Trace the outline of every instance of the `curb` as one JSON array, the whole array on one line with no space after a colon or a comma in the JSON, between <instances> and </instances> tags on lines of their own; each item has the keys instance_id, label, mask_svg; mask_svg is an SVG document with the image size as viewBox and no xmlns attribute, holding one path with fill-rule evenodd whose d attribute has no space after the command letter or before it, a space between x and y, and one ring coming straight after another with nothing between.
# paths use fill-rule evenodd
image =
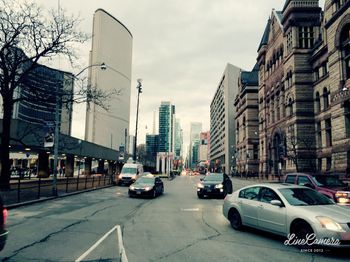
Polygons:
<instances>
[{"instance_id":1,"label":"curb","mask_svg":"<svg viewBox=\"0 0 350 262\"><path fill-rule=\"evenodd\" d=\"M7 210L13 209L24 206L30 205L47 201L57 199L71 196L79 194L106 188L112 187L115 185L109 185L101 187L95 188L94 188L67 193L53 197L40 198L40 199L23 202L9 205L4 206Z\"/></svg>"}]
</instances>

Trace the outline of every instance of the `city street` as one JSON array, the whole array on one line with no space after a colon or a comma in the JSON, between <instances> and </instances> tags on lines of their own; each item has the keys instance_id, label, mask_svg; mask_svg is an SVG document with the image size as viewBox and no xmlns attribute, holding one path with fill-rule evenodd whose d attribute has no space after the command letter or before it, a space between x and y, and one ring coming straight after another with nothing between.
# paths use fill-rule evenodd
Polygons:
<instances>
[{"instance_id":1,"label":"city street","mask_svg":"<svg viewBox=\"0 0 350 262\"><path fill-rule=\"evenodd\" d=\"M15 209L9 211L7 227L10 232L7 243L0 256L3 261L75 261L116 225L120 225L123 233L123 241L128 261L263 261L349 261L350 255L314 253L301 252L296 247L286 246L282 243L285 239L254 230L234 231L222 213L222 199L197 199L195 185L199 182L199 177L177 177L171 181L164 180L165 191L163 195L155 199L143 199L129 198L127 194L127 187L113 187L58 199ZM118 247L121 240L115 231L109 235L93 250L87 255L83 261L119 261ZM255 182L247 180L232 179L234 190Z\"/></svg>"}]
</instances>

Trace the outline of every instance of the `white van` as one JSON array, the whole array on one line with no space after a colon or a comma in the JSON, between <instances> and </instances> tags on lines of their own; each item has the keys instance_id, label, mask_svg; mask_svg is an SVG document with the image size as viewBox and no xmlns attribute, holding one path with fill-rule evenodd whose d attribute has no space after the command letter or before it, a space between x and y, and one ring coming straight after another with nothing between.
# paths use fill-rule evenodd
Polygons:
<instances>
[{"instance_id":1,"label":"white van","mask_svg":"<svg viewBox=\"0 0 350 262\"><path fill-rule=\"evenodd\" d=\"M118 185L124 184L128 184L129 185L135 182L139 177L143 175L143 165L139 163L125 163L122 169L118 179Z\"/></svg>"}]
</instances>

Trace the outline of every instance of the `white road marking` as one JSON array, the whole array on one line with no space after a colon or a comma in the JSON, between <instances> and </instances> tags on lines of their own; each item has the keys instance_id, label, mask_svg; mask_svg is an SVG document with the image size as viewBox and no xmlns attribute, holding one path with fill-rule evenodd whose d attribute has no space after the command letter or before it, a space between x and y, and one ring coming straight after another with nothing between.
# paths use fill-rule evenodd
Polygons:
<instances>
[{"instance_id":1,"label":"white road marking","mask_svg":"<svg viewBox=\"0 0 350 262\"><path fill-rule=\"evenodd\" d=\"M128 262L124 248L123 243L120 225L117 225L115 226L103 236L93 245L77 259L76 258L75 262L79 262L83 260L85 258L97 247L114 231L117 230L117 234L118 238L117 240L119 248L119 253L121 257L121 261L124 262Z\"/></svg>"},{"instance_id":2,"label":"white road marking","mask_svg":"<svg viewBox=\"0 0 350 262\"><path fill-rule=\"evenodd\" d=\"M181 211L188 212L198 212L199 210L199 208L181 208Z\"/></svg>"}]
</instances>

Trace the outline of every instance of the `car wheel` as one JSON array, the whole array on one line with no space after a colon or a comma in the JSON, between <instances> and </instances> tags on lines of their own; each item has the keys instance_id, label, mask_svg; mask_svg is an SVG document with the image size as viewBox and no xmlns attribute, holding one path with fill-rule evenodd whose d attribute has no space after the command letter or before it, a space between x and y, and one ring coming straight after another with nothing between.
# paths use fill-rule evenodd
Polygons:
<instances>
[{"instance_id":1,"label":"car wheel","mask_svg":"<svg viewBox=\"0 0 350 262\"><path fill-rule=\"evenodd\" d=\"M312 227L306 222L305 222L302 221L297 223L293 226L292 233L294 233L297 239L299 239L306 240L307 236L312 234L314 233ZM307 244L303 244L305 245L298 245L299 248L302 248L311 247Z\"/></svg>"},{"instance_id":2,"label":"car wheel","mask_svg":"<svg viewBox=\"0 0 350 262\"><path fill-rule=\"evenodd\" d=\"M201 194L197 194L198 198L201 199L203 198L203 195Z\"/></svg>"},{"instance_id":3,"label":"car wheel","mask_svg":"<svg viewBox=\"0 0 350 262\"><path fill-rule=\"evenodd\" d=\"M242 224L241 217L239 213L236 209L232 209L234 210L230 211L229 216L229 220L232 228L236 230L241 230L242 228Z\"/></svg>"}]
</instances>

